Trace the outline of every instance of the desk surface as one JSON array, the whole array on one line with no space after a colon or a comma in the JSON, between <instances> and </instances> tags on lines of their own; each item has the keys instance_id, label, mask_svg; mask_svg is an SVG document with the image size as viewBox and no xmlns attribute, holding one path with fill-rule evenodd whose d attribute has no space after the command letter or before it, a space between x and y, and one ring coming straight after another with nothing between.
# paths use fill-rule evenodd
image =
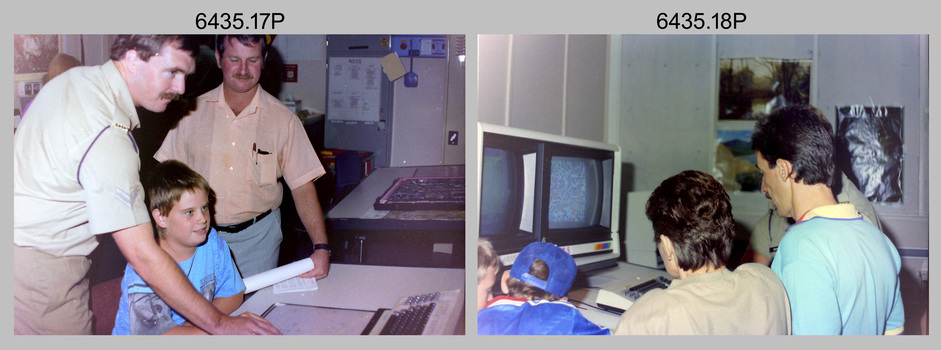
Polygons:
<instances>
[{"instance_id":1,"label":"desk surface","mask_svg":"<svg viewBox=\"0 0 941 350\"><path fill-rule=\"evenodd\" d=\"M238 315L247 311L260 315L275 302L365 310L373 310L392 307L400 297L444 290L464 288L465 277L464 269L442 268L423 268L365 265L332 264L328 277L317 281L318 289L314 291L274 294L271 286L258 290L236 310L231 315Z\"/></svg>"},{"instance_id":2,"label":"desk surface","mask_svg":"<svg viewBox=\"0 0 941 350\"><path fill-rule=\"evenodd\" d=\"M656 277L661 276L671 278L665 270L655 269L623 262L618 262L616 267L594 275L587 277L588 287L573 290L569 292L569 297L573 304L577 306L583 315L589 320L599 325L606 327L614 331L621 315L597 309L596 299L598 294L598 288L603 287L620 286L624 288L630 287Z\"/></svg>"},{"instance_id":3,"label":"desk surface","mask_svg":"<svg viewBox=\"0 0 941 350\"><path fill-rule=\"evenodd\" d=\"M376 211L373 206L377 198L381 196L398 178L405 177L459 176L465 176L465 167L461 165L449 165L445 166L407 167L378 168L364 179L357 187L326 214L326 219L380 219L389 211Z\"/></svg>"}]
</instances>

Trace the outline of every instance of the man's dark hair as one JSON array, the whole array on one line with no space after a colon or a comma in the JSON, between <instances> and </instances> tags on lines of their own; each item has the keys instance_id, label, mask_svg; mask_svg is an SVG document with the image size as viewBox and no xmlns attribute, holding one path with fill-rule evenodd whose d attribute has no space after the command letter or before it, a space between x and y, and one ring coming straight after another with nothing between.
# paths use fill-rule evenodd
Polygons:
<instances>
[{"instance_id":1,"label":"man's dark hair","mask_svg":"<svg viewBox=\"0 0 941 350\"><path fill-rule=\"evenodd\" d=\"M223 56L225 49L225 42L230 39L236 39L243 45L253 47L256 45L261 45L261 53L262 57L266 57L269 48L266 36L264 35L216 35L215 48L220 57Z\"/></svg>"},{"instance_id":2,"label":"man's dark hair","mask_svg":"<svg viewBox=\"0 0 941 350\"><path fill-rule=\"evenodd\" d=\"M655 236L655 242L659 242L662 236L668 237L673 243L679 269L692 271L711 264L715 267L725 266L731 253L734 234L734 223L729 196L721 184L711 176L700 171L686 170L665 180L654 190L646 204L646 215L653 225Z\"/></svg>"},{"instance_id":3,"label":"man's dark hair","mask_svg":"<svg viewBox=\"0 0 941 350\"><path fill-rule=\"evenodd\" d=\"M137 51L139 56L145 62L158 53L164 45L173 44L176 48L189 53L190 56L195 58L199 52L199 41L197 37L188 35L118 35L111 47L110 58L115 61L120 61L128 51L133 50Z\"/></svg>"},{"instance_id":4,"label":"man's dark hair","mask_svg":"<svg viewBox=\"0 0 941 350\"><path fill-rule=\"evenodd\" d=\"M833 187L835 170L834 159L834 144L831 125L826 119L817 114L818 110L812 106L800 105L790 105L779 109L757 121L752 138L752 149L758 151L769 164L769 168L775 168L777 159L783 159L792 163L794 180L798 182L802 181L809 185L825 183L828 187Z\"/></svg>"}]
</instances>

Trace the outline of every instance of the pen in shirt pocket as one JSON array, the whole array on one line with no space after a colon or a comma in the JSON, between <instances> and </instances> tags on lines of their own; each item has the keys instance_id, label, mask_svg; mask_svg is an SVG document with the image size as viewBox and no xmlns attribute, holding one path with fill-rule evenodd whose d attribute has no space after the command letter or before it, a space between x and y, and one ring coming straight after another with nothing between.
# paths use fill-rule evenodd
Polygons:
<instances>
[{"instance_id":1,"label":"pen in shirt pocket","mask_svg":"<svg viewBox=\"0 0 941 350\"><path fill-rule=\"evenodd\" d=\"M270 152L262 150L263 149L258 148L256 153L256 157L255 162L256 160L256 166L258 162L258 155L266 155L270 154Z\"/></svg>"}]
</instances>

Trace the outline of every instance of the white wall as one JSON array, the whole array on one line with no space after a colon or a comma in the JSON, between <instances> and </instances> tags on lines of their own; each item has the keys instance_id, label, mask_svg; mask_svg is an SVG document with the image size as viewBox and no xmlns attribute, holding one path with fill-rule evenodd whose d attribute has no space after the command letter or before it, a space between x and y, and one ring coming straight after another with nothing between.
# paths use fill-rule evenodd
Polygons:
<instances>
[{"instance_id":1,"label":"white wall","mask_svg":"<svg viewBox=\"0 0 941 350\"><path fill-rule=\"evenodd\" d=\"M716 67L715 60L715 39L710 36L625 35L621 37L620 98L620 132L619 143L622 149L622 161L630 165L625 171L633 170L633 182L622 184L622 189L629 191L652 190L665 178L688 169L710 172L715 139L713 118Z\"/></svg>"},{"instance_id":2,"label":"white wall","mask_svg":"<svg viewBox=\"0 0 941 350\"><path fill-rule=\"evenodd\" d=\"M285 82L281 85L282 90L278 97L283 100L290 94L296 100L301 100L303 108L320 113L325 113L326 93L326 35L277 35L271 46L277 50L284 64L298 64L298 82Z\"/></svg>"},{"instance_id":3,"label":"white wall","mask_svg":"<svg viewBox=\"0 0 941 350\"><path fill-rule=\"evenodd\" d=\"M607 59L608 35L480 35L479 41L477 94L478 92L478 120L482 122L602 142L605 142L606 110Z\"/></svg>"},{"instance_id":4,"label":"white wall","mask_svg":"<svg viewBox=\"0 0 941 350\"><path fill-rule=\"evenodd\" d=\"M692 169L710 172L714 161L717 106L717 57L814 58L811 103L823 110L833 122L835 106L872 103L904 106L905 131L904 205L876 205L876 209L890 237L900 249L928 249L928 197L920 194L928 191L927 155L927 77L926 38L914 35L886 36L707 36L625 35L621 37L620 76L620 142L623 161L635 170L633 184L621 184L626 190L652 190L664 179L682 170ZM750 228L766 209L768 201L758 193L732 193L733 201L742 224Z\"/></svg>"}]
</instances>

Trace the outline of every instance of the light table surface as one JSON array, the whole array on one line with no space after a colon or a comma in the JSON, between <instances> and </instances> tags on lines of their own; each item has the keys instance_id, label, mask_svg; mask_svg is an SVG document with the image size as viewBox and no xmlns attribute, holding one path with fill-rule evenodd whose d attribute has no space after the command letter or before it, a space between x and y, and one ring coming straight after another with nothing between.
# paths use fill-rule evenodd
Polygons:
<instances>
[{"instance_id":1,"label":"light table surface","mask_svg":"<svg viewBox=\"0 0 941 350\"><path fill-rule=\"evenodd\" d=\"M318 289L313 291L274 294L272 285L257 291L236 310L231 314L235 316L247 311L260 315L276 302L327 307L367 310L376 310L382 308L391 308L400 297L446 290L463 289L465 280L464 269L444 268L425 268L369 265L331 264L328 277L317 281Z\"/></svg>"}]
</instances>

